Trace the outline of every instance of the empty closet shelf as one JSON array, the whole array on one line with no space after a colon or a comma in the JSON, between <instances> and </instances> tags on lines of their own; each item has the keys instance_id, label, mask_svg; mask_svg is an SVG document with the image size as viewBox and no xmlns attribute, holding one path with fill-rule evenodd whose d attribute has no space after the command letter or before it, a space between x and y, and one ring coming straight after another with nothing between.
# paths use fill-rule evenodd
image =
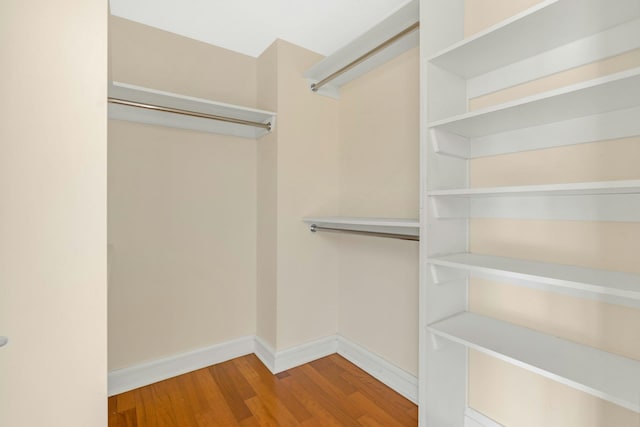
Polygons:
<instances>
[{"instance_id":1,"label":"empty closet shelf","mask_svg":"<svg viewBox=\"0 0 640 427\"><path fill-rule=\"evenodd\" d=\"M547 263L487 255L468 253L460 253L429 258L428 262L432 265L454 268L472 272L528 281L550 285L564 288L568 288L631 299L640 300L640 274L594 269L568 265Z\"/></svg>"},{"instance_id":2,"label":"empty closet shelf","mask_svg":"<svg viewBox=\"0 0 640 427\"><path fill-rule=\"evenodd\" d=\"M629 70L583 82L487 108L428 123L431 128L444 130L460 136L469 138L485 136L503 132L599 114L636 107L640 105L640 68L634 68Z\"/></svg>"},{"instance_id":3,"label":"empty closet shelf","mask_svg":"<svg viewBox=\"0 0 640 427\"><path fill-rule=\"evenodd\" d=\"M342 232L356 234L393 238L405 240L419 240L419 221L415 219L387 218L367 218L345 217L309 217L302 220L309 225L312 232L321 231Z\"/></svg>"},{"instance_id":4,"label":"empty closet shelf","mask_svg":"<svg viewBox=\"0 0 640 427\"><path fill-rule=\"evenodd\" d=\"M585 7L577 8L575 0L546 0L483 31L452 45L428 58L430 62L466 79L474 77L588 36L640 17L640 6L636 0L623 0L616 2L615 8L610 6L610 0L590 0L583 2ZM539 32L544 27L544 33Z\"/></svg>"},{"instance_id":5,"label":"empty closet shelf","mask_svg":"<svg viewBox=\"0 0 640 427\"><path fill-rule=\"evenodd\" d=\"M464 312L428 326L428 331L439 336L502 360L636 412L640 412L640 361L624 357L502 321L470 313Z\"/></svg>"},{"instance_id":6,"label":"empty closet shelf","mask_svg":"<svg viewBox=\"0 0 640 427\"><path fill-rule=\"evenodd\" d=\"M640 193L640 180L625 180L621 181L607 181L579 183L541 185L519 186L495 187L461 189L439 190L428 191L428 195L438 197L487 197L510 196L569 196L592 195L635 194Z\"/></svg>"}]
</instances>

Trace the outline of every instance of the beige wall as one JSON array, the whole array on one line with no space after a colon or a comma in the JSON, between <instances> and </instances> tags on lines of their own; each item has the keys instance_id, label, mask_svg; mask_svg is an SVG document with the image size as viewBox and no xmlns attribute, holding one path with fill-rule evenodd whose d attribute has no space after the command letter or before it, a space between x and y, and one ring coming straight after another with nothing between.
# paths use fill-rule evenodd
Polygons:
<instances>
[{"instance_id":1,"label":"beige wall","mask_svg":"<svg viewBox=\"0 0 640 427\"><path fill-rule=\"evenodd\" d=\"M306 216L343 215L418 217L418 52L416 48L344 88L341 101L313 94L301 74L322 57L285 41L277 41L256 60L115 17L111 18L111 67L113 80L278 111L276 130L257 142L115 121L110 124L109 172L111 267L110 296L110 369L115 369L254 333L277 351L339 332L410 372L417 372L417 247L415 243L310 233L301 219Z\"/></svg>"},{"instance_id":2,"label":"beige wall","mask_svg":"<svg viewBox=\"0 0 640 427\"><path fill-rule=\"evenodd\" d=\"M312 215L334 215L338 208L339 174L339 137L337 100L315 95L309 89L308 82L301 77L304 71L321 59L319 55L279 39L277 43L278 74L277 79L278 94L277 183L277 293L277 310L278 332L276 347L280 350L336 333L338 312L337 289L337 255L335 248L336 242L327 236L311 234L301 218Z\"/></svg>"},{"instance_id":3,"label":"beige wall","mask_svg":"<svg viewBox=\"0 0 640 427\"><path fill-rule=\"evenodd\" d=\"M277 181L278 130L279 124L277 118L274 131L262 138L257 147L257 233L256 324L256 335L272 348L276 349L277 329L277 197L278 192ZM278 107L278 44L274 42L257 60L257 107L269 111L276 111Z\"/></svg>"},{"instance_id":4,"label":"beige wall","mask_svg":"<svg viewBox=\"0 0 640 427\"><path fill-rule=\"evenodd\" d=\"M78 0L24 2L8 0L0 3L0 60L4 65L0 82L2 125L0 129L0 303L0 334L10 337L9 345L0 349L0 425L15 427L47 426L56 427L106 426L106 350L106 148L107 2Z\"/></svg>"},{"instance_id":5,"label":"beige wall","mask_svg":"<svg viewBox=\"0 0 640 427\"><path fill-rule=\"evenodd\" d=\"M256 104L256 62L255 58L238 53L114 16L109 18L110 64L111 78L116 81L229 103L252 107Z\"/></svg>"},{"instance_id":6,"label":"beige wall","mask_svg":"<svg viewBox=\"0 0 640 427\"><path fill-rule=\"evenodd\" d=\"M340 93L340 215L351 216L418 218L419 187L419 50L415 48L343 87ZM328 237L335 241L340 261L338 284L339 294L339 333L411 373L417 376L418 332L418 244L414 242L358 236L334 235Z\"/></svg>"},{"instance_id":7,"label":"beige wall","mask_svg":"<svg viewBox=\"0 0 640 427\"><path fill-rule=\"evenodd\" d=\"M113 370L215 344L255 333L256 287L256 140L246 139L118 121L109 121L109 234L110 256L109 311L109 369ZM254 107L256 100L256 63L255 59L119 18L112 17L110 23L111 72L113 80Z\"/></svg>"},{"instance_id":8,"label":"beige wall","mask_svg":"<svg viewBox=\"0 0 640 427\"><path fill-rule=\"evenodd\" d=\"M592 427L601 426L630 427L640 425L640 415L479 353L471 352L469 398L470 405L506 426ZM486 280L474 279L470 288L470 310L626 356L640 360L640 310ZM616 223L580 221L540 221L496 219L475 219L470 222L470 248L472 252L639 273L637 255L640 251L640 226L636 223ZM617 179L640 179L640 139L636 137L610 141L606 141L477 159L470 162L470 179L472 187L581 182ZM594 64L590 64L470 101L470 108L478 108L533 94L640 65L638 50ZM478 15L480 23L485 22L489 6L480 14L479 0L469 2L467 24L476 31L477 27L473 20ZM505 0L498 5L493 1L485 0L501 14L515 12L513 3Z\"/></svg>"}]
</instances>

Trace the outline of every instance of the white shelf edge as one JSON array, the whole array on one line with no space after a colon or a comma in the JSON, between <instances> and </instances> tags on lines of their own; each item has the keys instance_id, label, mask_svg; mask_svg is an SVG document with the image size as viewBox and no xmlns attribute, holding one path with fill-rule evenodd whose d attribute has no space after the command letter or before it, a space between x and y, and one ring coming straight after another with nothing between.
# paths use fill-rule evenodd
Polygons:
<instances>
[{"instance_id":1,"label":"white shelf edge","mask_svg":"<svg viewBox=\"0 0 640 427\"><path fill-rule=\"evenodd\" d=\"M385 226L406 227L419 227L419 219L399 218L384 218L362 217L307 217L302 220L307 223L329 223L334 224L357 225Z\"/></svg>"},{"instance_id":2,"label":"white shelf edge","mask_svg":"<svg viewBox=\"0 0 640 427\"><path fill-rule=\"evenodd\" d=\"M443 129L467 137L479 137L525 127L538 126L551 123L636 107L640 104L640 100L633 96L635 105L621 105L601 110L587 111L583 114L571 112L575 108L564 108L569 112L564 116L556 118L554 113L554 120L539 119L535 113L526 112L527 118L525 122L507 127L498 127L489 131L464 131L459 128L465 124L473 121L486 122L495 116L517 112L518 108L534 108L536 104L541 105L539 113L549 108L548 104L555 102L559 103L565 102L563 98L588 94L589 89L593 91L604 88L608 85L622 84L629 79L629 89L637 88L640 84L637 80L640 80L640 66L631 69L594 79L582 82L497 105L439 120L428 123L427 126L432 129ZM565 107L576 107L569 102Z\"/></svg>"},{"instance_id":3,"label":"white shelf edge","mask_svg":"<svg viewBox=\"0 0 640 427\"><path fill-rule=\"evenodd\" d=\"M438 190L428 191L427 195L433 197L485 197L508 196L535 196L546 195L550 196L591 195L634 194L640 193L640 180L623 180L621 181L604 181L584 183L555 184L545 185L517 186L492 187L465 189Z\"/></svg>"},{"instance_id":4,"label":"white shelf edge","mask_svg":"<svg viewBox=\"0 0 640 427\"><path fill-rule=\"evenodd\" d=\"M572 0L545 0L478 33L457 42L429 56L426 60L466 79L477 77L521 60L556 48L606 30L639 17L640 9L634 0L629 0L623 5L617 5L619 10L610 9L606 0L582 0L585 4ZM532 28L538 28L541 22L567 23L570 17L574 18L568 24L563 26L558 36L540 37L536 40L532 40ZM583 17L572 12L581 5L585 11L596 10L599 14L598 19L587 12ZM473 53L482 52L483 60L481 65ZM514 48L524 44L527 49ZM490 52L489 60L485 52Z\"/></svg>"},{"instance_id":5,"label":"white shelf edge","mask_svg":"<svg viewBox=\"0 0 640 427\"><path fill-rule=\"evenodd\" d=\"M616 404L635 412L640 412L640 361L613 354L605 351L559 338L530 329L472 313L463 312L427 326L427 330L435 335L484 353L571 387Z\"/></svg>"},{"instance_id":6,"label":"white shelf edge","mask_svg":"<svg viewBox=\"0 0 640 427\"><path fill-rule=\"evenodd\" d=\"M429 264L477 273L533 282L549 285L556 287L585 291L596 294L607 295L627 299L640 301L640 274L595 269L565 265L470 253L453 254L431 257L427 260Z\"/></svg>"},{"instance_id":7,"label":"white shelf edge","mask_svg":"<svg viewBox=\"0 0 640 427\"><path fill-rule=\"evenodd\" d=\"M411 0L392 13L386 18L369 30L339 50L323 59L305 72L304 77L312 84L322 80L378 46L382 43L419 21L419 0ZM360 64L336 78L318 90L317 94L328 96L335 98L339 97L339 90L342 86L418 45L419 41L418 31L409 34Z\"/></svg>"},{"instance_id":8,"label":"white shelf edge","mask_svg":"<svg viewBox=\"0 0 640 427\"><path fill-rule=\"evenodd\" d=\"M271 123L272 131L275 125L276 113L262 110L215 101L114 81L109 84L109 97L146 104L155 105L194 112L221 116L266 124ZM167 112L113 104L109 104L109 119L124 120L149 124L214 133L224 134L249 138L257 138L269 132L266 129L203 118L193 117Z\"/></svg>"}]
</instances>

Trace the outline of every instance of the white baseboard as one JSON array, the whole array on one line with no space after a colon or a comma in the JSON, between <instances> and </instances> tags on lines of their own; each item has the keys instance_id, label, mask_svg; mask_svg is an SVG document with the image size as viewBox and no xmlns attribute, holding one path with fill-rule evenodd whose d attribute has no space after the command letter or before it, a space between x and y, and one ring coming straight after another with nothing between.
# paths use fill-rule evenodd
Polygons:
<instances>
[{"instance_id":1,"label":"white baseboard","mask_svg":"<svg viewBox=\"0 0 640 427\"><path fill-rule=\"evenodd\" d=\"M176 355L118 370L113 371L108 374L108 395L111 396L189 372L249 354L254 352L255 336L249 336L189 352Z\"/></svg>"},{"instance_id":2,"label":"white baseboard","mask_svg":"<svg viewBox=\"0 0 640 427\"><path fill-rule=\"evenodd\" d=\"M275 367L276 363L275 358L275 350L268 344L259 337L256 336L255 339L254 352L261 362L268 368L270 372L275 373Z\"/></svg>"},{"instance_id":3,"label":"white baseboard","mask_svg":"<svg viewBox=\"0 0 640 427\"><path fill-rule=\"evenodd\" d=\"M465 427L504 427L503 425L498 423L490 418L479 412L471 408L467 407L465 414Z\"/></svg>"},{"instance_id":4,"label":"white baseboard","mask_svg":"<svg viewBox=\"0 0 640 427\"><path fill-rule=\"evenodd\" d=\"M108 376L108 392L109 396L121 393L215 364L224 362L253 352L271 372L276 374L335 353L339 354L372 376L413 402L417 402L418 389L417 378L357 344L339 335L333 335L276 352L259 337L249 336L209 347L110 372Z\"/></svg>"},{"instance_id":5,"label":"white baseboard","mask_svg":"<svg viewBox=\"0 0 640 427\"><path fill-rule=\"evenodd\" d=\"M276 374L284 371L324 357L337 352L337 335L332 335L280 351L276 352L267 344L258 337L256 337L256 354L265 365L272 373Z\"/></svg>"},{"instance_id":6,"label":"white baseboard","mask_svg":"<svg viewBox=\"0 0 640 427\"><path fill-rule=\"evenodd\" d=\"M416 377L391 363L377 355L342 336L338 336L338 353L346 359L414 403L418 403L418 381Z\"/></svg>"}]
</instances>

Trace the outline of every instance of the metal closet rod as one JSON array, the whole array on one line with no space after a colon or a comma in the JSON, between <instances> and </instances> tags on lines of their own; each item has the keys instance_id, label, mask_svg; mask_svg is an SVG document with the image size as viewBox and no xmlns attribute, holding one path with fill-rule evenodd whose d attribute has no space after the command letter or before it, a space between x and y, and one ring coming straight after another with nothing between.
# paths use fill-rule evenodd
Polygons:
<instances>
[{"instance_id":1,"label":"metal closet rod","mask_svg":"<svg viewBox=\"0 0 640 427\"><path fill-rule=\"evenodd\" d=\"M391 238L403 240L418 241L420 240L419 236L412 235L408 234L396 234L392 233L376 232L360 230L354 230L337 228L317 226L315 223L310 226L310 232L324 231L344 233L370 236L387 238Z\"/></svg>"},{"instance_id":2,"label":"metal closet rod","mask_svg":"<svg viewBox=\"0 0 640 427\"><path fill-rule=\"evenodd\" d=\"M416 30L420 28L420 23L416 22L396 35L392 37L368 52L364 54L345 66L318 82L311 85L311 90L315 92L330 81L343 74L363 62L395 42Z\"/></svg>"},{"instance_id":3,"label":"metal closet rod","mask_svg":"<svg viewBox=\"0 0 640 427\"><path fill-rule=\"evenodd\" d=\"M271 131L271 122L266 123L256 122L245 120L210 114L202 113L179 109L131 101L109 97L108 102L110 103L146 109L171 113L194 117L202 118L250 126L262 128Z\"/></svg>"}]
</instances>

